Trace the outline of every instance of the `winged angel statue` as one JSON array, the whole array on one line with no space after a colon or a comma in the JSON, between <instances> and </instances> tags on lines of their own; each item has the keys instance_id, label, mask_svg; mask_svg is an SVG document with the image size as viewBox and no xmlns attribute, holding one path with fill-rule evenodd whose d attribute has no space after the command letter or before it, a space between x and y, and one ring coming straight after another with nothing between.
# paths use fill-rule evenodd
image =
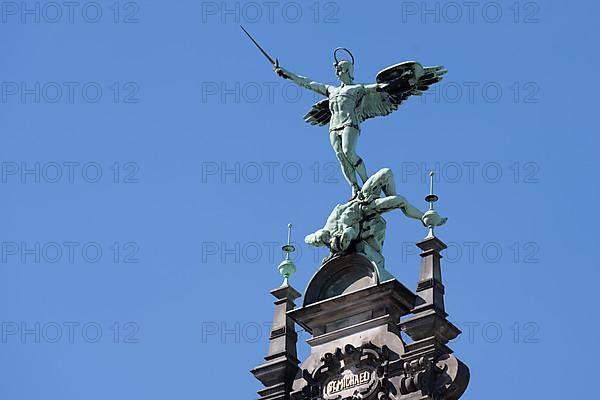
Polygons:
<instances>
[{"instance_id":1,"label":"winged angel statue","mask_svg":"<svg viewBox=\"0 0 600 400\"><path fill-rule=\"evenodd\" d=\"M313 125L323 126L329 124L330 142L341 165L343 175L352 188L352 199L359 195L361 188L356 177L357 173L364 185L368 178L364 162L356 153L356 145L360 132L360 124L367 119L379 116L385 116L398 109L401 103L413 95L420 95L432 85L440 81L447 70L440 66L424 67L417 62L409 61L394 65L377 73L375 84L354 83L354 57L347 48L335 48L334 53L334 66L336 76L340 82L339 86L324 84L296 74L280 66L277 61L273 63L275 72L281 77L292 80L297 85L327 97L316 103L304 117L305 121ZM339 60L337 54L344 50L352 60Z\"/></svg>"},{"instance_id":2,"label":"winged angel statue","mask_svg":"<svg viewBox=\"0 0 600 400\"><path fill-rule=\"evenodd\" d=\"M341 165L342 173L352 188L352 195L349 201L337 205L331 213L324 227L305 237L305 242L314 246L324 246L329 248L331 257L353 251L363 253L378 265L383 266L382 248L385 236L386 222L380 215L398 208L407 216L421 221L433 236L433 228L444 224L448 218L441 218L433 208L433 203L437 198L432 192L426 199L430 204L430 208L425 214L409 203L407 199L397 193L391 169L384 168L369 176L363 161L355 152L362 122L370 118L387 115L398 109L401 104L412 95L420 95L432 85L441 81L447 70L441 66L424 67L418 62L408 61L393 65L380 71L373 84L354 83L354 56L347 48L336 48L333 53L335 73L340 82L338 86L320 83L292 72L280 66L278 60L271 57L242 26L241 28L266 58L280 77L290 80L301 87L315 92L327 98L315 103L303 119L312 125L329 125L330 142ZM338 59L339 52L346 52L350 59ZM358 183L357 174L362 184Z\"/></svg>"}]
</instances>

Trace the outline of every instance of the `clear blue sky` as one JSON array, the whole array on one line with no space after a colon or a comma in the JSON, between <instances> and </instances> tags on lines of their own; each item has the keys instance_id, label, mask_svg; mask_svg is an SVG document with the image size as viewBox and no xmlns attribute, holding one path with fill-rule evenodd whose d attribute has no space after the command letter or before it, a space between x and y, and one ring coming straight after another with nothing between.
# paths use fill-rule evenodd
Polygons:
<instances>
[{"instance_id":1,"label":"clear blue sky","mask_svg":"<svg viewBox=\"0 0 600 400\"><path fill-rule=\"evenodd\" d=\"M192 1L115 3L111 1L91 3L2 2L0 56L1 263L0 268L0 398L9 400L58 399L191 399L220 397L252 399L260 384L248 373L267 352L267 328L273 309L269 290L281 284L277 267L288 221L294 223L295 240L321 227L334 204L346 199L350 192L339 171L324 128L310 127L301 118L316 98L279 79L237 26L242 23L286 68L320 81L333 82L332 49L343 45L355 52L357 81L372 82L379 69L408 59L449 68L445 81L423 99L411 98L393 116L365 122L358 149L371 173L384 166L394 170L399 191L423 209L427 169L438 169L438 209L451 219L438 233L449 246L443 266L447 312L464 333L451 347L471 367L472 377L465 399L547 398L557 399L589 397L589 385L571 384L591 378L598 346L596 319L598 268L594 245L598 219L596 96L598 92L597 2L587 1L440 3L370 1L225 3ZM385 252L388 269L407 286L414 289L420 260L413 244L426 234L422 227L397 212L389 215ZM321 256L299 242L293 286L303 291Z\"/></svg>"}]
</instances>

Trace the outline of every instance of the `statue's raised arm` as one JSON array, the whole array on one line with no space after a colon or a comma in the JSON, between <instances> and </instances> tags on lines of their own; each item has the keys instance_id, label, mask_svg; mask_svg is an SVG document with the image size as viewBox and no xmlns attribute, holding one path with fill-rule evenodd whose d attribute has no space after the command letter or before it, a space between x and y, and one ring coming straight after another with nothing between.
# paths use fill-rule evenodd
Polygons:
<instances>
[{"instance_id":1,"label":"statue's raised arm","mask_svg":"<svg viewBox=\"0 0 600 400\"><path fill-rule=\"evenodd\" d=\"M289 79L298 85L304 88L315 92L324 96L328 96L328 85L314 81L312 79L298 75L277 65L274 68L275 72L282 78Z\"/></svg>"}]
</instances>

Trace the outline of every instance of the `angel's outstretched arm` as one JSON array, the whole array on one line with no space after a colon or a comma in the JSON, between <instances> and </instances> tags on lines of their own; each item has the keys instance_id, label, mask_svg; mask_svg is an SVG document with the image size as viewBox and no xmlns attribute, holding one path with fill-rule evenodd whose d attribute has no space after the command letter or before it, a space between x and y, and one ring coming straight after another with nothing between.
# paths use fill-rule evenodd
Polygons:
<instances>
[{"instance_id":1,"label":"angel's outstretched arm","mask_svg":"<svg viewBox=\"0 0 600 400\"><path fill-rule=\"evenodd\" d=\"M324 96L328 96L328 92L327 85L314 81L309 78L298 75L281 67L278 66L274 69L276 73L283 78L292 80L293 82L302 87L315 92Z\"/></svg>"}]
</instances>

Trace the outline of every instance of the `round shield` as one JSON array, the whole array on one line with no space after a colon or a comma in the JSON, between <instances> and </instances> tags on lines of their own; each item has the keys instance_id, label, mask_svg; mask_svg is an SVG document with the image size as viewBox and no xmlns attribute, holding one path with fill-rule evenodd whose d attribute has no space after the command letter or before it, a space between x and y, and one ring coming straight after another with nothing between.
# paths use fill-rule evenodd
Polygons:
<instances>
[{"instance_id":1,"label":"round shield","mask_svg":"<svg viewBox=\"0 0 600 400\"><path fill-rule=\"evenodd\" d=\"M389 82L394 80L400 77L404 73L409 70L412 70L414 75L417 80L425 73L423 67L420 63L413 61L407 61L388 67L380 71L376 76L376 82L379 83Z\"/></svg>"}]
</instances>

